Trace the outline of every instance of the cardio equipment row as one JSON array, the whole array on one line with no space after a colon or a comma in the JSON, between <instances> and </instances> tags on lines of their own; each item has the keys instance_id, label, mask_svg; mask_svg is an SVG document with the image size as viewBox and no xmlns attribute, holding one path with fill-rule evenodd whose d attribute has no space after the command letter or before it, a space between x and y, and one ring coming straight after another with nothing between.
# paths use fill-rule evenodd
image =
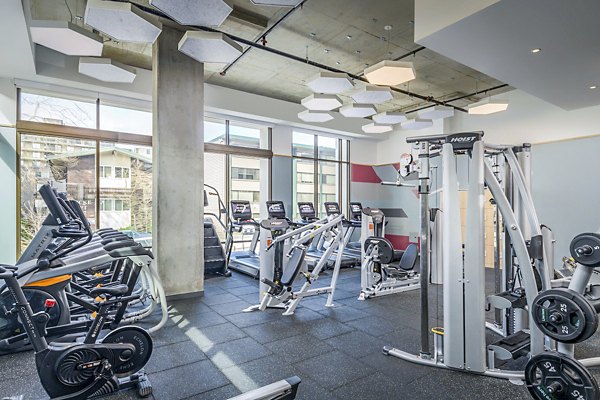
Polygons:
<instances>
[{"instance_id":1,"label":"cardio equipment row","mask_svg":"<svg viewBox=\"0 0 600 400\"><path fill-rule=\"evenodd\" d=\"M260 255L257 249L260 238L260 224L254 217L251 202L244 200L231 200L230 205L230 215L228 222L226 244L227 260L229 269L258 279L260 274ZM361 204L354 202L351 206L351 216L349 220L343 219L344 229L344 249L341 263L343 267L353 267L361 264L361 245L359 241L354 242L350 241L356 229L360 229L362 208ZM268 219L285 219L291 227L298 227L310 224L318 220L316 211L312 202L298 202L297 204L300 220L294 222L287 217L283 201L267 201ZM310 270L320 260L330 244L323 235L319 235L311 243L306 253L305 259ZM337 202L328 202L324 204L327 217L341 215L340 207ZM337 252L334 252L327 261L327 267L332 268L335 261ZM234 248L240 244L249 247L239 250ZM244 240L246 236L251 236L251 240ZM235 238L236 234L240 234L241 239Z\"/></svg>"}]
</instances>

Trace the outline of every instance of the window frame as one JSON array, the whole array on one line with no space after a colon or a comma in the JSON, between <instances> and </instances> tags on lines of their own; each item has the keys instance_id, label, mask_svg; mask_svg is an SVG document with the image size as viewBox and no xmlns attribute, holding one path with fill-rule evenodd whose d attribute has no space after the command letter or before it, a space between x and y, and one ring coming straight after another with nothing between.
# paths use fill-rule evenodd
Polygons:
<instances>
[{"instance_id":1,"label":"window frame","mask_svg":"<svg viewBox=\"0 0 600 400\"><path fill-rule=\"evenodd\" d=\"M337 163L336 201L340 204L340 207L348 212L349 208L350 190L350 140L337 137L333 138L337 140L336 147L336 159L319 158L319 137L325 136L332 137L316 132L309 132L301 130L292 130L291 156L293 161L295 159L313 161L313 197L312 201L318 214L320 211L321 205L319 201L320 196L319 189L319 163ZM309 135L313 135L313 156L311 157L294 155L294 133ZM292 181L297 185L298 181L297 171L296 176L292 176ZM297 186L293 186L292 198L295 191L297 195ZM343 178L344 168L346 172L346 178L345 183ZM346 146L346 152L343 151L343 146ZM341 204L344 199L346 204ZM295 171L292 167L292 175ZM346 156L344 160L344 152Z\"/></svg>"},{"instance_id":2,"label":"window frame","mask_svg":"<svg viewBox=\"0 0 600 400\"><path fill-rule=\"evenodd\" d=\"M43 137L58 137L77 140L91 140L96 142L95 169L96 198L95 202L96 225L100 226L101 213L100 206L100 151L100 143L107 142L144 146L152 148L152 136L123 132L103 130L99 128L100 122L100 97L96 94L96 129L31 121L21 120L21 87L17 87L16 103L16 146L15 153L19 161L23 150L32 152L32 149L21 149L21 134ZM269 192L267 198L271 200L272 170L272 127L266 122L262 123L263 128L267 129L267 148L255 148L229 145L229 126L231 121L239 123L250 122L222 116L217 118L225 121L226 131L226 144L204 143L204 151L207 153L226 154L225 174L226 184L224 198L228 205L231 185L230 172L230 156L243 156L257 158L264 158L268 160L268 181ZM16 167L16 241L17 259L21 253L21 164L18 160ZM215 120L214 116L207 112L204 119ZM56 91L54 95L60 99L61 91ZM93 101L93 93L86 97ZM54 151L64 151L62 144L60 149L54 149ZM261 121L256 121L256 126L261 126ZM131 204L128 204L128 210L131 211ZM129 168L129 179L132 172ZM123 108L128 108L124 103ZM70 151L67 147L66 151Z\"/></svg>"}]
</instances>

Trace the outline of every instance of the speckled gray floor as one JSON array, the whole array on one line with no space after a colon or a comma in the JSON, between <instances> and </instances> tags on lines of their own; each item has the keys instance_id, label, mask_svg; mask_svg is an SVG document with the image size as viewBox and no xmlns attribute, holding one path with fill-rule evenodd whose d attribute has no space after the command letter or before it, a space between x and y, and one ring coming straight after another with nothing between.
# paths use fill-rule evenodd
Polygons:
<instances>
[{"instance_id":1,"label":"speckled gray floor","mask_svg":"<svg viewBox=\"0 0 600 400\"><path fill-rule=\"evenodd\" d=\"M224 399L293 375L301 377L298 399L477 399L484 395L486 399L529 399L527 389L502 380L419 366L381 354L385 344L416 352L419 347L419 290L361 302L356 300L360 285L359 269L344 269L340 275L335 308L326 308L323 296L302 301L295 315L286 318L276 310L242 314L243 309L255 303L258 297L258 282L239 274L229 278L212 278L205 282L205 296L201 299L174 302L170 304L170 318L166 327L152 336L156 347L147 368L154 390L153 399L175 400L180 399ZM31 352L0 357L0 396L25 395L25 400L46 398L38 380ZM442 300L437 287L430 288L431 324L442 324L434 309ZM598 340L592 339L589 343L581 346L578 352L588 355L600 354ZM133 392L124 392L110 399L137 399ZM330 276L324 275L318 284L325 284Z\"/></svg>"}]
</instances>

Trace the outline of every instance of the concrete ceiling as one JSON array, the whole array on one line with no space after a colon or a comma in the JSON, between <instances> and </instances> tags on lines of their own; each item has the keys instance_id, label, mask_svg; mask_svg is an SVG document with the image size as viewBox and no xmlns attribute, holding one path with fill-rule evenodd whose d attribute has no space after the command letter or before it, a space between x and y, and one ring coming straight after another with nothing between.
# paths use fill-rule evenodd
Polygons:
<instances>
[{"instance_id":1,"label":"concrete ceiling","mask_svg":"<svg viewBox=\"0 0 600 400\"><path fill-rule=\"evenodd\" d=\"M572 110L600 104L600 24L597 19L600 14L600 2L596 0L575 0L571 1L557 0L504 0L488 4L479 10L466 10L465 15L452 21L438 21L440 26L418 39L419 43L460 62L470 65L515 87L566 110ZM431 15L445 14L441 8L448 6L447 0L428 0L429 5L418 10L416 22L431 20ZM538 48L542 50L535 53L531 51Z\"/></svg>"},{"instance_id":2,"label":"concrete ceiling","mask_svg":"<svg viewBox=\"0 0 600 400\"><path fill-rule=\"evenodd\" d=\"M359 75L367 65L372 65L384 59L396 58L420 47L414 41L414 0L370 0L367 7L365 0L307 0L303 7L296 10L266 37L267 46L329 66ZM320 70L314 67L257 49L252 49L230 68L224 76L220 74L224 66L206 64L205 71L207 82L218 85L298 103L312 93L304 82ZM398 87L422 95L444 100L502 84L503 83L427 49L407 57L405 61L414 61L417 79ZM235 9L219 30L251 41L259 38L265 29L281 18L290 9L252 5L251 0L225 0ZM81 26L86 0L59 0L32 0L32 18L70 20L69 6L75 22ZM106 38L103 55L138 68L151 69L151 45L118 43ZM393 100L378 106L378 111L411 110L429 103L396 92ZM479 99L481 95L460 100L451 104L462 107ZM133 3L148 6L148 0L137 0ZM351 103L350 96L341 96L346 103ZM386 25L393 26L391 31L383 30Z\"/></svg>"}]
</instances>

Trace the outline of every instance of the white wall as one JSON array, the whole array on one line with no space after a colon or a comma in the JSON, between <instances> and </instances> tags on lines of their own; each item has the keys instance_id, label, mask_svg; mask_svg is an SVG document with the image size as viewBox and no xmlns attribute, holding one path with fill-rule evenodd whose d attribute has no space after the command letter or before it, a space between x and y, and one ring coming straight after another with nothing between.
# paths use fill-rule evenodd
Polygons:
<instances>
[{"instance_id":1,"label":"white wall","mask_svg":"<svg viewBox=\"0 0 600 400\"><path fill-rule=\"evenodd\" d=\"M403 153L410 152L411 146L405 142L407 137L428 135L441 134L444 132L444 124L442 120L436 120L431 128L419 130L404 130L397 128L392 132L389 135L387 139L377 143L377 160L374 164L385 164L396 163L400 161L400 157Z\"/></svg>"},{"instance_id":2,"label":"white wall","mask_svg":"<svg viewBox=\"0 0 600 400\"><path fill-rule=\"evenodd\" d=\"M419 42L419 40L436 32L493 4L500 0L417 0L415 3L415 42Z\"/></svg>"},{"instance_id":3,"label":"white wall","mask_svg":"<svg viewBox=\"0 0 600 400\"><path fill-rule=\"evenodd\" d=\"M11 80L0 78L0 185L1 189L0 204L0 263L13 264L16 260L16 168L16 129L14 128L16 121L16 90Z\"/></svg>"},{"instance_id":4,"label":"white wall","mask_svg":"<svg viewBox=\"0 0 600 400\"><path fill-rule=\"evenodd\" d=\"M484 140L491 143L517 144L525 142L536 143L542 143L600 134L600 106L591 107L572 111L566 111L562 109L519 90L514 90L496 97L509 100L509 106L507 111L488 115L470 115L463 113L458 113L447 123L447 133L477 130L484 130Z\"/></svg>"}]
</instances>

